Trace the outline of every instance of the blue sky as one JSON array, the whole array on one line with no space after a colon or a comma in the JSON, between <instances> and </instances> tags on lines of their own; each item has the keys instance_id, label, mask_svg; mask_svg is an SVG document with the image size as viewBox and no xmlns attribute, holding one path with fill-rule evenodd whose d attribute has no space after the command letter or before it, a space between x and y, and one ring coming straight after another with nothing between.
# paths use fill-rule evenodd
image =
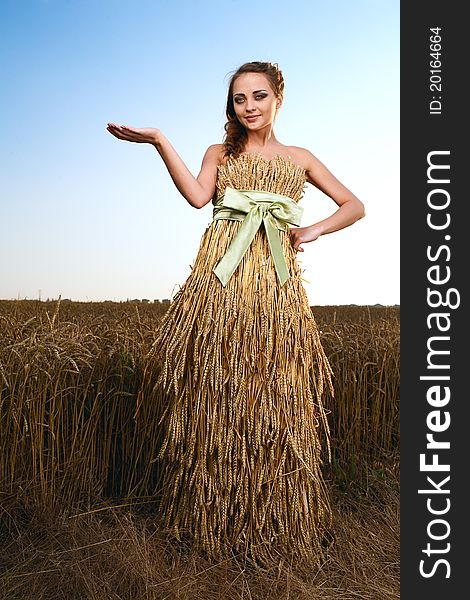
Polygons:
<instances>
[{"instance_id":1,"label":"blue sky","mask_svg":"<svg viewBox=\"0 0 470 600\"><path fill-rule=\"evenodd\" d=\"M0 147L0 298L71 298L75 300L125 300L129 298L170 298L188 276L203 233L212 218L211 204L196 211L179 195L154 147L119 141L106 131L107 122L158 127L168 137L195 176L207 146L222 142L226 93L230 73L247 60L277 61L286 79L285 99L274 128L281 143L306 147L364 202L368 216L353 226L305 245L300 257L310 304L399 304L399 0L393 0L249 2L245 0L137 1L107 0L2 0L0 7L0 61L3 81L0 105L2 140ZM303 199L303 226L321 219L337 209L333 201L310 185Z\"/></svg>"}]
</instances>

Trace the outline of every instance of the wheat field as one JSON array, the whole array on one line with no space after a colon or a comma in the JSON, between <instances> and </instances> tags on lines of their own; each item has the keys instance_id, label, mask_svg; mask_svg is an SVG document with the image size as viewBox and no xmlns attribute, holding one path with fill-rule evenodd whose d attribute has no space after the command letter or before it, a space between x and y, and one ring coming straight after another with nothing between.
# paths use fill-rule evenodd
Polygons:
<instances>
[{"instance_id":1,"label":"wheat field","mask_svg":"<svg viewBox=\"0 0 470 600\"><path fill-rule=\"evenodd\" d=\"M330 558L320 571L301 565L273 565L272 571L251 570L234 558L215 565L193 551L190 544L174 541L152 516L153 493L159 474L149 460L160 434L152 419L136 420L137 391L151 389L152 379L145 359L166 304L127 302L82 303L60 300L54 301L0 301L0 592L2 598L74 599L253 598L391 599L399 597L399 472L399 307L318 307L312 308L334 373L335 397L325 399L331 433L332 462L325 465L325 476L331 492L335 526L335 544Z\"/></svg>"}]
</instances>

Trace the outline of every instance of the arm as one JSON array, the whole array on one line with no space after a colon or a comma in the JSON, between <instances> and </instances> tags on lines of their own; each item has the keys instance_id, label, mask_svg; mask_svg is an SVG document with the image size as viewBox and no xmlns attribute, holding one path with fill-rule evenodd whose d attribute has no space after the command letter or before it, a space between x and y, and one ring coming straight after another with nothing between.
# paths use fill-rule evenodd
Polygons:
<instances>
[{"instance_id":1,"label":"arm","mask_svg":"<svg viewBox=\"0 0 470 600\"><path fill-rule=\"evenodd\" d=\"M315 240L321 235L334 232L349 226L365 216L364 204L348 189L312 154L304 149L303 164L306 171L307 181L319 189L333 200L340 207L330 216L309 226L290 230L292 244L297 251L304 251L298 245Z\"/></svg>"},{"instance_id":2,"label":"arm","mask_svg":"<svg viewBox=\"0 0 470 600\"><path fill-rule=\"evenodd\" d=\"M161 156L174 183L181 194L194 208L201 208L211 201L215 191L217 174L217 167L219 163L220 150L221 144L216 144L209 146L203 158L200 171L196 179L191 173L185 164L167 138L160 133L156 141L153 145Z\"/></svg>"},{"instance_id":3,"label":"arm","mask_svg":"<svg viewBox=\"0 0 470 600\"><path fill-rule=\"evenodd\" d=\"M117 138L140 143L149 143L153 145L162 158L172 179L182 196L195 208L200 208L209 203L213 196L216 188L217 168L222 147L221 143L210 146L204 155L200 171L196 179L191 173L169 141L160 130L152 128L134 128L108 123L107 130Z\"/></svg>"}]
</instances>

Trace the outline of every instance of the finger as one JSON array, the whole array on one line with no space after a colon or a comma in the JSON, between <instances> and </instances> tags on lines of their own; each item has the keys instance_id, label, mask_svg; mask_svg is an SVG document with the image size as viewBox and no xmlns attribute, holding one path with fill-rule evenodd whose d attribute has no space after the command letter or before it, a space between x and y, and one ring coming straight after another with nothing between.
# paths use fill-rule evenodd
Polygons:
<instances>
[{"instance_id":1,"label":"finger","mask_svg":"<svg viewBox=\"0 0 470 600\"><path fill-rule=\"evenodd\" d=\"M108 128L108 131L120 139L122 139L128 141L135 141L135 135L130 133L125 132L122 128L118 127L116 128Z\"/></svg>"},{"instance_id":2,"label":"finger","mask_svg":"<svg viewBox=\"0 0 470 600\"><path fill-rule=\"evenodd\" d=\"M117 131L110 131L111 134L119 139L126 140L126 141L130 141L128 137Z\"/></svg>"},{"instance_id":3,"label":"finger","mask_svg":"<svg viewBox=\"0 0 470 600\"><path fill-rule=\"evenodd\" d=\"M122 125L121 128L121 132L125 135L127 135L129 140L132 141L139 141L144 140L145 136L143 135L141 131Z\"/></svg>"},{"instance_id":4,"label":"finger","mask_svg":"<svg viewBox=\"0 0 470 600\"><path fill-rule=\"evenodd\" d=\"M109 126L108 125L107 130L114 135L117 135L121 133L119 129L115 127Z\"/></svg>"},{"instance_id":5,"label":"finger","mask_svg":"<svg viewBox=\"0 0 470 600\"><path fill-rule=\"evenodd\" d=\"M109 124L108 127L108 129L112 129L112 130L120 132L122 134L126 134L135 133L137 132L132 132L131 129L126 127L122 125L113 124Z\"/></svg>"},{"instance_id":6,"label":"finger","mask_svg":"<svg viewBox=\"0 0 470 600\"><path fill-rule=\"evenodd\" d=\"M123 134L124 132L121 131L119 127L116 127L108 126L107 129L109 132L116 136L119 136Z\"/></svg>"}]
</instances>

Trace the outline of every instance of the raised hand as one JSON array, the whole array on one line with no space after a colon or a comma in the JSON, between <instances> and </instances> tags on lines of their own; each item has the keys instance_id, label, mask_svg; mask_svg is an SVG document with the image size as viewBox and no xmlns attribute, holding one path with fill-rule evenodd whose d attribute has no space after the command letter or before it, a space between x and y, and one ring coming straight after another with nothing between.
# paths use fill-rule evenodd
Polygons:
<instances>
[{"instance_id":1,"label":"raised hand","mask_svg":"<svg viewBox=\"0 0 470 600\"><path fill-rule=\"evenodd\" d=\"M158 129L152 128L133 128L108 122L107 126L107 130L118 139L139 143L147 143L154 144L157 142L160 132Z\"/></svg>"}]
</instances>

